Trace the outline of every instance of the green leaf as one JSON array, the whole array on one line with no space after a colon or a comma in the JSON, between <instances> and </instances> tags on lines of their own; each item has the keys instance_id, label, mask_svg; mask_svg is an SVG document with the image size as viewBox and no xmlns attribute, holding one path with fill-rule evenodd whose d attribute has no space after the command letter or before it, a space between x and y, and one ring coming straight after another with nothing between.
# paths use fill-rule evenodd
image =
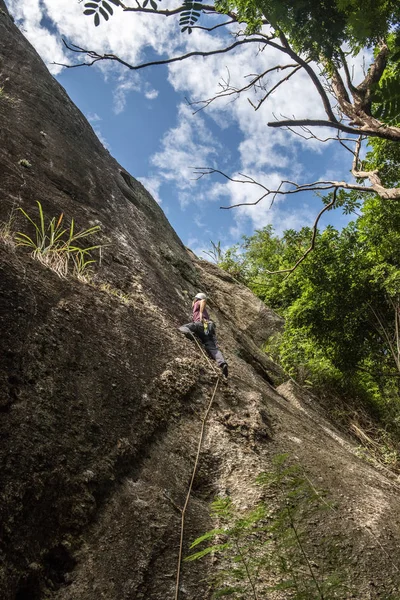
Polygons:
<instances>
[{"instance_id":1,"label":"green leaf","mask_svg":"<svg viewBox=\"0 0 400 600\"><path fill-rule=\"evenodd\" d=\"M99 7L99 10L105 20L107 21L109 20L109 16L107 12L101 7Z\"/></svg>"},{"instance_id":2,"label":"green leaf","mask_svg":"<svg viewBox=\"0 0 400 600\"><path fill-rule=\"evenodd\" d=\"M210 531L195 539L190 546L190 550L191 549L195 547L204 541L208 540L211 538L215 537L217 535L224 534L227 532L223 529L219 528L220 529L214 529Z\"/></svg>"},{"instance_id":3,"label":"green leaf","mask_svg":"<svg viewBox=\"0 0 400 600\"><path fill-rule=\"evenodd\" d=\"M94 23L96 27L99 26L100 22L100 18L98 13L96 13L94 17Z\"/></svg>"},{"instance_id":4,"label":"green leaf","mask_svg":"<svg viewBox=\"0 0 400 600\"><path fill-rule=\"evenodd\" d=\"M211 546L204 549L185 558L185 562L191 562L202 558L207 555L211 553L217 553L222 552L227 549L231 547L231 543L228 542L228 543Z\"/></svg>"},{"instance_id":5,"label":"green leaf","mask_svg":"<svg viewBox=\"0 0 400 600\"><path fill-rule=\"evenodd\" d=\"M113 15L113 10L111 6L104 0L102 2L102 6L108 11L110 15Z\"/></svg>"}]
</instances>

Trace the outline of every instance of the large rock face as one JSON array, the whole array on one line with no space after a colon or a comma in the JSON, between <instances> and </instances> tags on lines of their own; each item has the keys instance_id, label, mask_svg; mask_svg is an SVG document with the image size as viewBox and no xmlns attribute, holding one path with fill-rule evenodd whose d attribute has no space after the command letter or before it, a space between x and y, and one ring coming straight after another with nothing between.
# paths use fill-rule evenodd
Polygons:
<instances>
[{"instance_id":1,"label":"large rock face","mask_svg":"<svg viewBox=\"0 0 400 600\"><path fill-rule=\"evenodd\" d=\"M282 372L258 347L283 323L249 292L216 267L195 258L180 242L161 210L141 184L126 173L101 145L87 121L51 76L32 47L18 31L0 0L0 158L1 220L6 223L12 214L14 230L25 230L26 222L15 208L22 207L34 216L38 199L49 217L63 213L83 228L96 224L102 225L97 243L107 244L92 284L68 277L64 279L8 242L2 229L0 249L0 434L1 438L0 541L0 597L9 600L37 600L48 597L63 600L165 600L174 597L182 508L192 472L203 416L217 378L195 345L181 337L176 326L187 321L193 292L206 291L232 375L228 384L221 383L211 410L187 516L184 540L185 554L189 540L209 528L209 502L216 495L229 493L236 504L250 506L259 494L253 484L256 474L268 468L274 455L287 451L317 486L328 490L338 506L313 524L316 546L324 547L323 537L333 531L345 535L342 549L348 570L352 571L355 599L399 598L398 573L400 512L398 485L357 457L353 445L329 424L313 400L288 383L275 390ZM191 600L211 598L205 578L208 563L184 563L179 597Z\"/></svg>"}]
</instances>

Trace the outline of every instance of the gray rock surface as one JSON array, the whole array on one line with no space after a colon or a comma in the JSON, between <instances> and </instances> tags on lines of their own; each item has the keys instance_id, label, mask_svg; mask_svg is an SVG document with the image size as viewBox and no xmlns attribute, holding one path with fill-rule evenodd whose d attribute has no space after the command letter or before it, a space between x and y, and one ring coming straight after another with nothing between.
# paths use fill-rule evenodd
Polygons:
<instances>
[{"instance_id":1,"label":"gray rock surface","mask_svg":"<svg viewBox=\"0 0 400 600\"><path fill-rule=\"evenodd\" d=\"M229 493L239 506L251 506L261 494L253 482L258 473L269 468L273 455L287 451L317 486L326 489L338 505L310 530L323 554L325 536L338 531L346 538L342 549L347 568L351 570L358 600L400 598L398 583L400 509L398 482L357 458L354 444L327 421L316 400L284 380L283 372L259 349L264 341L283 326L280 318L228 275L209 263L199 260L182 245L161 210L142 185L122 169L101 144L91 128L9 17L4 2L0 0L0 166L0 220L16 231L25 231L28 224L16 208L22 207L31 215L37 214L36 200L41 202L49 218L63 213L82 229L98 223L102 230L95 242L106 245L92 282L60 277L2 235L0 246L0 476L0 597L6 600L97 600L164 600L174 598L180 529L180 515L192 473L202 419L216 382L214 371L195 345L178 334L177 327L187 321L192 295L200 290L210 294L210 310L218 325L218 338L230 364L230 382L220 384L209 418L185 527L184 546L211 526L208 506L215 495ZM212 596L205 579L210 562L183 564L180 599L206 600Z\"/></svg>"}]
</instances>

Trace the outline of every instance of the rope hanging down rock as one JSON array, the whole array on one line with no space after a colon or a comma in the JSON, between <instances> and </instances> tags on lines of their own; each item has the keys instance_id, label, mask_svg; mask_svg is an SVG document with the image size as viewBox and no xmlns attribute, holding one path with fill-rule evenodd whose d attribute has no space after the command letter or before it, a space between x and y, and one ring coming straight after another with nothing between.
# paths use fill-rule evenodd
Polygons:
<instances>
[{"instance_id":1,"label":"rope hanging down rock","mask_svg":"<svg viewBox=\"0 0 400 600\"><path fill-rule=\"evenodd\" d=\"M191 478L184 505L182 509L180 509L181 515L181 523L180 540L178 561L175 591L175 600L178 600L179 596L179 591L181 568L185 519L186 510L190 499L193 484L197 470L201 450L204 436L205 427L218 387L222 376L217 372L217 380L209 403L202 419L202 424L198 444L196 456ZM199 348L213 370L216 373L215 369L201 347L198 341L195 340Z\"/></svg>"}]
</instances>

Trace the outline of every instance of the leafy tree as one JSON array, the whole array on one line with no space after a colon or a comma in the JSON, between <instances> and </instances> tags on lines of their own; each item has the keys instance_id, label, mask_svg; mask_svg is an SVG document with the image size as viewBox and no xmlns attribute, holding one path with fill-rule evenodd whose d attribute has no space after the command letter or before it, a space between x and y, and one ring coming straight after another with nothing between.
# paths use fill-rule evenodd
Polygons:
<instances>
[{"instance_id":1,"label":"leafy tree","mask_svg":"<svg viewBox=\"0 0 400 600\"><path fill-rule=\"evenodd\" d=\"M237 254L246 284L270 306L279 312L286 320L285 331L281 339L269 346L288 372L297 378L310 381L315 385L332 384L339 390L344 387L357 389L372 401L380 405L393 402L399 407L400 395L400 207L397 203L390 206L378 197L365 201L360 218L340 232L329 226L324 232L317 232L318 242L314 251L289 278L270 271L278 271L295 262L309 242L310 230L304 227L300 232L286 231L281 238L275 236L270 226L245 239ZM229 264L222 264L226 268L231 270Z\"/></svg>"}]
</instances>

